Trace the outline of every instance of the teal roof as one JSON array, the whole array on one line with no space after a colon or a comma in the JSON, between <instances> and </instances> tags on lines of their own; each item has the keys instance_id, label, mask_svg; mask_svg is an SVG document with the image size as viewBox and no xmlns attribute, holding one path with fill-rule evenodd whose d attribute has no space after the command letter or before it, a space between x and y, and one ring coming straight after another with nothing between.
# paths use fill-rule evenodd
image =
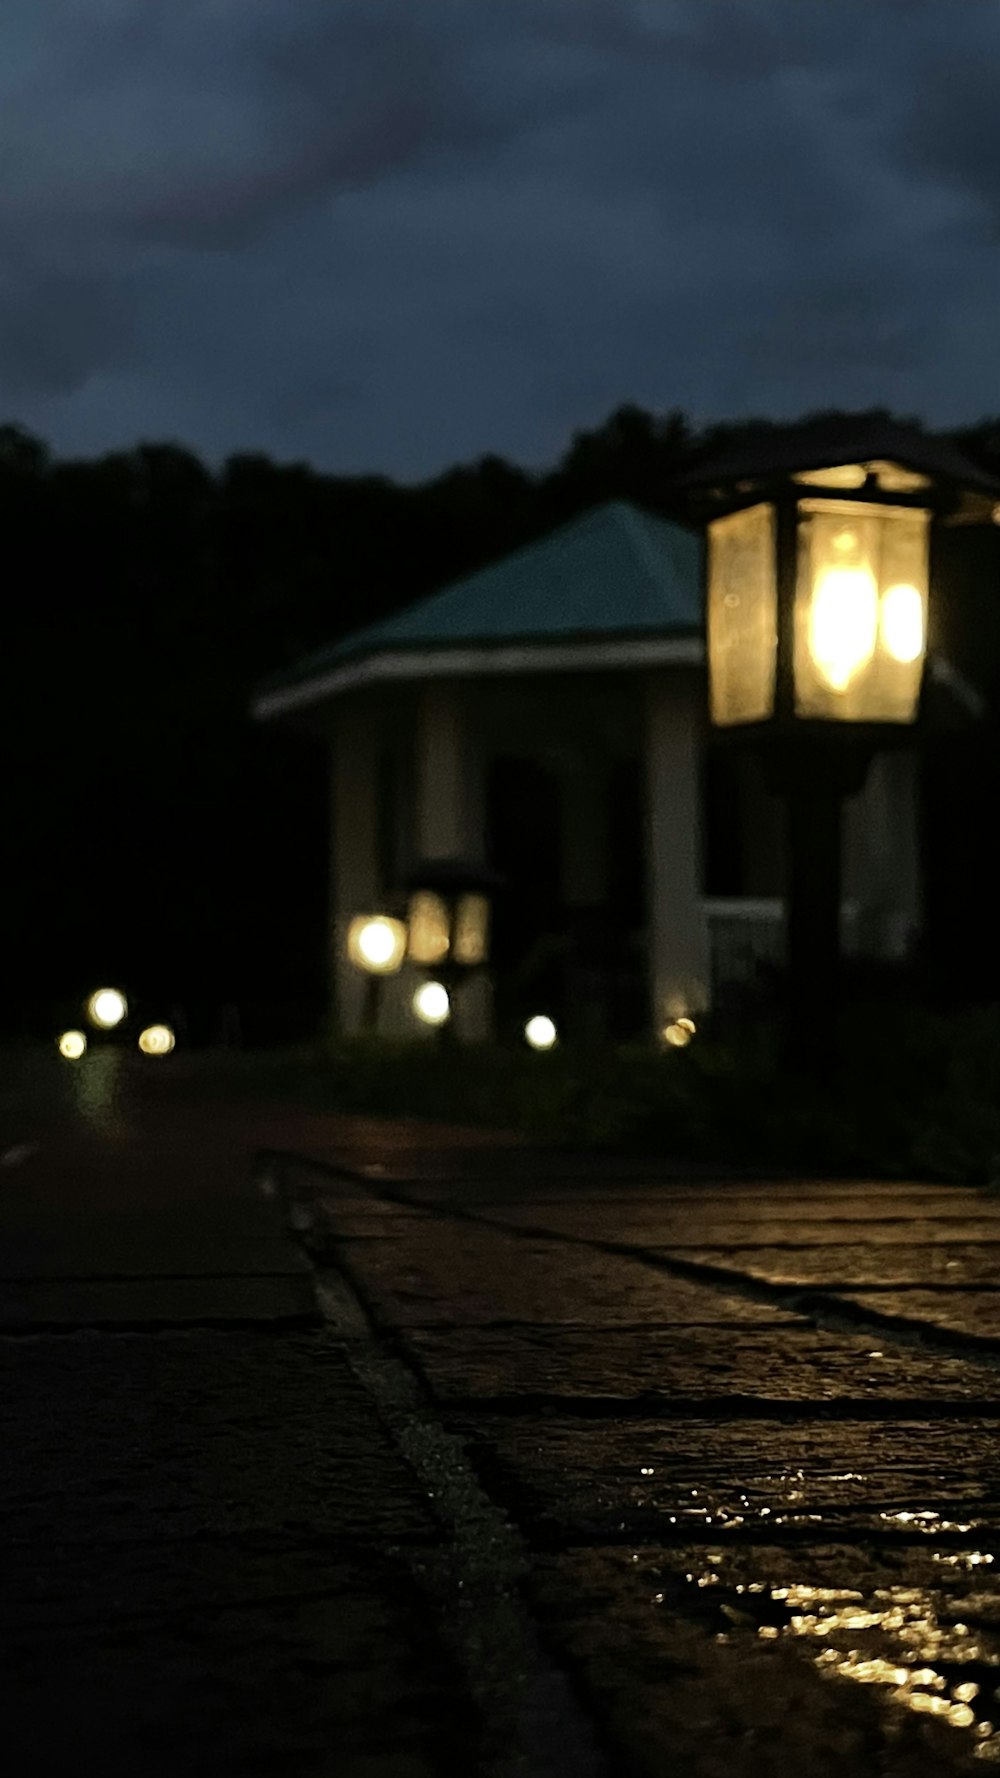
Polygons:
<instances>
[{"instance_id":1,"label":"teal roof","mask_svg":"<svg viewBox=\"0 0 1000 1778\"><path fill-rule=\"evenodd\" d=\"M529 545L325 649L313 653L273 677L262 690L299 683L351 661L388 651L593 639L604 637L693 635L701 631L701 542L694 532L616 500L596 508Z\"/></svg>"}]
</instances>

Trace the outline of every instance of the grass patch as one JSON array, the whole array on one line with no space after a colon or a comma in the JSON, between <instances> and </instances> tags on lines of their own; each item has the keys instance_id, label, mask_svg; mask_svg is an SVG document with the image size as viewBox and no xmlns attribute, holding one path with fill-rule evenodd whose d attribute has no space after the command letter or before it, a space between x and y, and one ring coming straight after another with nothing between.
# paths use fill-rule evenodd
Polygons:
<instances>
[{"instance_id":1,"label":"grass patch","mask_svg":"<svg viewBox=\"0 0 1000 1778\"><path fill-rule=\"evenodd\" d=\"M663 1052L649 1047L577 1049L567 1045L542 1054L494 1045L443 1049L427 1041L338 1040L285 1052L207 1056L196 1072L205 1091L234 1086L315 1108L511 1129L540 1144L691 1159L739 1167L983 1183L1000 1179L1000 1009L946 1018L903 1008L852 1011L839 1068L821 1083L788 1079L774 1060L774 1043L758 1036L751 1050L700 1035L687 1050Z\"/></svg>"}]
</instances>

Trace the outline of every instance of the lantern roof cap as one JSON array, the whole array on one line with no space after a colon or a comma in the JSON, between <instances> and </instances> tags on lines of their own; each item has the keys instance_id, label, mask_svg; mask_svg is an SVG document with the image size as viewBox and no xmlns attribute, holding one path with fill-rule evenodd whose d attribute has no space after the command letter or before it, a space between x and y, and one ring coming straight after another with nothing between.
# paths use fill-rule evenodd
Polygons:
<instances>
[{"instance_id":1,"label":"lantern roof cap","mask_svg":"<svg viewBox=\"0 0 1000 1778\"><path fill-rule=\"evenodd\" d=\"M673 485L694 490L747 480L769 481L798 472L856 463L891 462L929 477L933 481L1000 498L1000 480L980 468L948 437L925 432L919 427L871 413L834 415L783 425L762 422L739 440L707 452Z\"/></svg>"},{"instance_id":2,"label":"lantern roof cap","mask_svg":"<svg viewBox=\"0 0 1000 1778\"><path fill-rule=\"evenodd\" d=\"M505 883L504 877L480 859L461 857L427 859L419 863L404 877L403 886L407 891L429 890L444 894L455 894L496 891Z\"/></svg>"}]
</instances>

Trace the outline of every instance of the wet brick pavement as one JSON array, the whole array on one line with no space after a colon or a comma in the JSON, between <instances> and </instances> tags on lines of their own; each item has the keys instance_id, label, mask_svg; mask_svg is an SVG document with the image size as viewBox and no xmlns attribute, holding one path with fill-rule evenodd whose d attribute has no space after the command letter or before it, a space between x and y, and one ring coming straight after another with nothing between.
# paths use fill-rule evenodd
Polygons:
<instances>
[{"instance_id":1,"label":"wet brick pavement","mask_svg":"<svg viewBox=\"0 0 1000 1778\"><path fill-rule=\"evenodd\" d=\"M523 1587L549 1647L567 1664L601 1731L612 1771L717 1778L762 1778L785 1773L897 1778L978 1772L1000 1762L1000 1374L1000 1201L989 1194L923 1185L690 1183L669 1175L645 1185L634 1169L616 1179L554 1177L508 1165L418 1178L387 1165L363 1181L306 1167L287 1170L284 1187L321 1276L344 1279L370 1318L372 1341L402 1358L465 1453L486 1496L509 1514L530 1551Z\"/></svg>"},{"instance_id":2,"label":"wet brick pavement","mask_svg":"<svg viewBox=\"0 0 1000 1778\"><path fill-rule=\"evenodd\" d=\"M947 1778L1000 1763L1000 1218L991 1194L902 1185L685 1181L675 1168L541 1155L451 1132L223 1102L182 1072L125 1070L95 1054L95 1067L60 1069L27 1095L3 1094L0 1191L0 1596L7 1762L16 1773L313 1778L516 1778L800 1777Z\"/></svg>"},{"instance_id":3,"label":"wet brick pavement","mask_svg":"<svg viewBox=\"0 0 1000 1778\"><path fill-rule=\"evenodd\" d=\"M331 1125L249 1111L148 1104L120 1057L104 1052L88 1072L45 1059L30 1093L5 1095L0 1145L0 1641L4 1767L19 1778L257 1778L428 1778L480 1769L481 1716L428 1607L421 1571L450 1560L450 1533L318 1311L310 1266L253 1178L256 1151L295 1138L323 1155Z\"/></svg>"}]
</instances>

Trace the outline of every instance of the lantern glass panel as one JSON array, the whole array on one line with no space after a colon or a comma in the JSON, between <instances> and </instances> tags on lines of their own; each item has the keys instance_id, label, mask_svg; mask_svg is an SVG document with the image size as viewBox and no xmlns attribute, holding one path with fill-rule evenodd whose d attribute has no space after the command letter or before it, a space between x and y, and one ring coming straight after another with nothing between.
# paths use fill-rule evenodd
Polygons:
<instances>
[{"instance_id":1,"label":"lantern glass panel","mask_svg":"<svg viewBox=\"0 0 1000 1778\"><path fill-rule=\"evenodd\" d=\"M725 726L763 721L774 713L777 636L777 605L774 510L770 504L761 504L717 519L709 526L708 553L708 637L711 719L716 725Z\"/></svg>"},{"instance_id":2,"label":"lantern glass panel","mask_svg":"<svg viewBox=\"0 0 1000 1778\"><path fill-rule=\"evenodd\" d=\"M425 966L440 963L448 957L450 942L450 923L448 909L444 899L433 891L420 890L410 897L408 926L409 930L408 953L411 962Z\"/></svg>"},{"instance_id":3,"label":"lantern glass panel","mask_svg":"<svg viewBox=\"0 0 1000 1778\"><path fill-rule=\"evenodd\" d=\"M468 893L461 896L457 903L452 951L453 961L469 967L484 964L487 958L489 934L489 902L485 895Z\"/></svg>"},{"instance_id":4,"label":"lantern glass panel","mask_svg":"<svg viewBox=\"0 0 1000 1778\"><path fill-rule=\"evenodd\" d=\"M916 718L926 643L929 513L918 509L808 498L800 502L794 636L795 713L798 717L863 722L912 723Z\"/></svg>"}]
</instances>

